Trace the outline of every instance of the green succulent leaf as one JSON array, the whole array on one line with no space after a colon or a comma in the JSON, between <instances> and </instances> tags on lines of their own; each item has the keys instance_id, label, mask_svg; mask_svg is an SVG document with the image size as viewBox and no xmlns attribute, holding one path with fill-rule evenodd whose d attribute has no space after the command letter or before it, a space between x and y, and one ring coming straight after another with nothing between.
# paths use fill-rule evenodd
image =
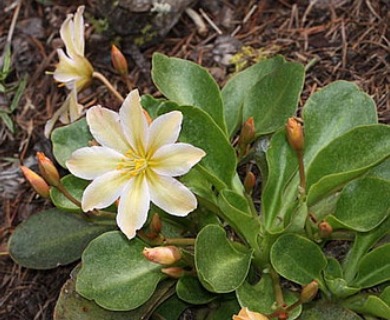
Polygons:
<instances>
[{"instance_id":1,"label":"green succulent leaf","mask_svg":"<svg viewBox=\"0 0 390 320\"><path fill-rule=\"evenodd\" d=\"M200 171L205 173L215 186L221 189L232 184L232 179L235 174L236 164L236 154L230 143L223 132L215 123L208 114L198 108L189 106L179 106L171 104L165 104L158 110L162 112L168 112L174 110L178 110L182 112L184 117L183 119L182 128L179 140L183 142L189 143L204 150L206 155L197 166Z\"/></svg>"},{"instance_id":2,"label":"green succulent leaf","mask_svg":"<svg viewBox=\"0 0 390 320\"><path fill-rule=\"evenodd\" d=\"M31 216L17 227L11 237L8 244L10 256L20 265L28 268L37 269L49 269L68 264L80 259L82 253L90 241L105 232L115 229L116 226L99 225L86 221L78 215L73 214L55 209L50 209Z\"/></svg>"},{"instance_id":3,"label":"green succulent leaf","mask_svg":"<svg viewBox=\"0 0 390 320\"><path fill-rule=\"evenodd\" d=\"M90 182L76 177L72 175L68 175L60 179L64 186L69 192L73 197L79 201L81 201L82 196L85 189ZM52 201L55 206L60 209L78 213L83 211L67 198L56 188L51 188L50 195Z\"/></svg>"},{"instance_id":4,"label":"green succulent leaf","mask_svg":"<svg viewBox=\"0 0 390 320\"><path fill-rule=\"evenodd\" d=\"M232 137L239 126L245 121L242 117L244 101L249 91L253 86L285 63L286 63L282 56L278 56L258 63L250 67L243 71L236 74L227 82L222 91L222 96L225 109L225 117L229 135Z\"/></svg>"},{"instance_id":5,"label":"green succulent leaf","mask_svg":"<svg viewBox=\"0 0 390 320\"><path fill-rule=\"evenodd\" d=\"M139 307L150 299L156 289L157 285L163 277L163 273L160 271L161 266L145 259L142 253L145 246L143 242L135 238L129 241L120 231L112 231L104 234L92 241L83 253L82 260L82 267L77 278L76 289L79 294L90 300L94 300L97 304L106 309L114 311L127 311L135 309Z\"/></svg>"},{"instance_id":6,"label":"green succulent leaf","mask_svg":"<svg viewBox=\"0 0 390 320\"><path fill-rule=\"evenodd\" d=\"M359 89L354 83L343 81L337 81L332 83L310 96L303 109L303 113L305 136L305 163L307 167L320 151L335 139L354 128L359 126L372 125L377 123L377 112L373 99Z\"/></svg>"},{"instance_id":7,"label":"green succulent leaf","mask_svg":"<svg viewBox=\"0 0 390 320\"><path fill-rule=\"evenodd\" d=\"M51 137L52 142L53 146L53 152L54 156L57 161L62 167L66 168L65 162L69 159L72 153L76 150L80 148L88 146L88 144L93 138L89 130L87 123L85 119L81 119L69 125L53 130Z\"/></svg>"},{"instance_id":8,"label":"green succulent leaf","mask_svg":"<svg viewBox=\"0 0 390 320\"><path fill-rule=\"evenodd\" d=\"M185 303L178 298L177 295L172 295L172 296L161 304L156 310L153 314L153 315L152 319L167 320L178 320L186 308L188 308L188 304ZM133 319L139 319L139 318L130 318ZM145 318L141 318L140 319L144 319Z\"/></svg>"},{"instance_id":9,"label":"green succulent leaf","mask_svg":"<svg viewBox=\"0 0 390 320\"><path fill-rule=\"evenodd\" d=\"M196 277L190 276L184 276L178 280L176 287L177 296L182 300L190 304L199 305L206 304L216 299L218 296L208 291L204 288Z\"/></svg>"},{"instance_id":10,"label":"green succulent leaf","mask_svg":"<svg viewBox=\"0 0 390 320\"><path fill-rule=\"evenodd\" d=\"M390 181L373 178L365 178L353 181L345 186L337 203L336 211L333 217L346 228L361 232L366 232L372 230L384 221L390 215Z\"/></svg>"},{"instance_id":11,"label":"green succulent leaf","mask_svg":"<svg viewBox=\"0 0 390 320\"><path fill-rule=\"evenodd\" d=\"M298 106L298 103L304 80L304 66L299 64L290 62L286 62L262 78L250 88L245 96L243 110L243 121L246 121L248 118L253 117L255 126L256 134L261 135L272 133L284 125L287 119L295 114Z\"/></svg>"},{"instance_id":12,"label":"green succulent leaf","mask_svg":"<svg viewBox=\"0 0 390 320\"><path fill-rule=\"evenodd\" d=\"M244 281L248 273L252 256L251 251L228 240L223 228L215 225L209 225L201 230L197 237L195 247L195 262L200 282L208 291L220 293L226 293L231 292L238 288Z\"/></svg>"},{"instance_id":13,"label":"green succulent leaf","mask_svg":"<svg viewBox=\"0 0 390 320\"><path fill-rule=\"evenodd\" d=\"M160 91L169 99L180 105L185 105L194 106L203 110L213 119L225 135L226 127L224 117L223 104L221 94L218 85L206 69L192 62L176 58L171 58L159 53L154 53L152 61L152 78L154 83Z\"/></svg>"},{"instance_id":14,"label":"green succulent leaf","mask_svg":"<svg viewBox=\"0 0 390 320\"><path fill-rule=\"evenodd\" d=\"M308 204L311 205L330 193L339 189L347 182L363 174L376 165L385 159L390 155L390 127L383 125L366 126L358 127L333 140L329 145L321 150L311 164L307 171L307 176Z\"/></svg>"},{"instance_id":15,"label":"green succulent leaf","mask_svg":"<svg viewBox=\"0 0 390 320\"><path fill-rule=\"evenodd\" d=\"M295 234L284 234L277 239L271 248L270 256L272 265L277 272L284 277L294 282L304 285L308 284L313 280L317 280L321 287L322 281L321 273L326 268L327 261L319 246L308 239L302 236Z\"/></svg>"},{"instance_id":16,"label":"green succulent leaf","mask_svg":"<svg viewBox=\"0 0 390 320\"><path fill-rule=\"evenodd\" d=\"M53 316L53 320L112 320L148 319L154 310L166 299L172 294L174 281L165 281L160 283L152 297L144 304L140 307L134 310L125 312L111 311L104 309L93 302L84 298L77 293L75 288L77 273L80 267L78 266L72 271L71 278L63 286L56 304Z\"/></svg>"},{"instance_id":17,"label":"green succulent leaf","mask_svg":"<svg viewBox=\"0 0 390 320\"><path fill-rule=\"evenodd\" d=\"M246 307L251 311L260 313L265 314L270 314L274 312L275 302L275 296L271 277L267 274L263 274L261 279L257 284L252 285L245 281L236 291L236 295L239 302L242 307ZM285 301L287 305L291 305L300 299L298 295L286 290L284 294ZM302 305L293 310L291 314L289 314L289 319L293 320L297 318L300 314L302 310Z\"/></svg>"},{"instance_id":18,"label":"green succulent leaf","mask_svg":"<svg viewBox=\"0 0 390 320\"><path fill-rule=\"evenodd\" d=\"M285 130L281 129L273 135L271 142L266 154L268 166L268 178L263 192L262 201L262 212L264 212L264 217L265 226L268 231L272 229L281 229L284 225L283 220L283 216L280 216L281 212L281 207L285 205L283 194L285 187L297 170L298 166L298 161L295 153L286 140ZM297 188L294 190L296 194Z\"/></svg>"},{"instance_id":19,"label":"green succulent leaf","mask_svg":"<svg viewBox=\"0 0 390 320\"><path fill-rule=\"evenodd\" d=\"M361 294L356 296L352 297L343 303L344 306L354 311L359 313L372 315L378 317L388 320L390 320L390 306L379 297L374 295Z\"/></svg>"},{"instance_id":20,"label":"green succulent leaf","mask_svg":"<svg viewBox=\"0 0 390 320\"><path fill-rule=\"evenodd\" d=\"M352 285L367 288L390 280L390 243L386 244L376 248L367 254L361 259L358 270L358 274L356 278L352 283Z\"/></svg>"},{"instance_id":21,"label":"green succulent leaf","mask_svg":"<svg viewBox=\"0 0 390 320\"><path fill-rule=\"evenodd\" d=\"M381 179L388 181L390 181L390 158L389 158L384 161L370 170L371 171L367 172L366 177L376 178Z\"/></svg>"}]
</instances>

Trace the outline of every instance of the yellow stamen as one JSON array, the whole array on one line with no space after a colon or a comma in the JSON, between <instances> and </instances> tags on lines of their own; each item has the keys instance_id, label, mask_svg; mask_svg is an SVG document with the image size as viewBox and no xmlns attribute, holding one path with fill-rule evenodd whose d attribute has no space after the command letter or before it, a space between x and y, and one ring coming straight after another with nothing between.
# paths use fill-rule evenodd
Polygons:
<instances>
[{"instance_id":1,"label":"yellow stamen","mask_svg":"<svg viewBox=\"0 0 390 320\"><path fill-rule=\"evenodd\" d=\"M126 158L120 161L117 166L117 170L125 170L127 175L128 174L132 177L136 176L141 173L146 169L148 164L146 159L142 158L135 154L136 153L132 150L128 150L125 154Z\"/></svg>"}]
</instances>

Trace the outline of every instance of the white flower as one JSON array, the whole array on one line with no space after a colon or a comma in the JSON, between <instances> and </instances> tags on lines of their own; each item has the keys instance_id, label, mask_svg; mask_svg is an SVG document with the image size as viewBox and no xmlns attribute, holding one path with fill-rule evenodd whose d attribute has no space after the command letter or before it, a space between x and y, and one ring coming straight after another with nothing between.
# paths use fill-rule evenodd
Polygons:
<instances>
[{"instance_id":1,"label":"white flower","mask_svg":"<svg viewBox=\"0 0 390 320\"><path fill-rule=\"evenodd\" d=\"M66 164L71 173L78 177L94 181L85 189L82 199L82 209L86 211L104 208L110 205L120 197L117 218L117 224L122 231L130 239L134 237L137 230L141 228L146 220L150 205L150 201L170 214L177 216L185 216L196 208L197 204L196 198L192 192L180 182L173 178L186 173L205 156L205 151L185 143L175 143L181 130L182 114L178 110L159 116L149 125L139 101L139 95L137 90L133 90L127 97L118 113L102 107L96 106L87 111L87 120L91 133L101 146L88 147L82 148L74 152Z\"/></svg>"},{"instance_id":2,"label":"white flower","mask_svg":"<svg viewBox=\"0 0 390 320\"><path fill-rule=\"evenodd\" d=\"M84 40L84 20L83 18L84 6L80 6L75 15L69 14L63 23L60 30L60 35L66 47L66 54L62 49L58 49L59 62L54 73L54 79L66 85L71 90L75 85L78 91L79 91L86 87L91 81L93 72L93 68L89 61L84 57L84 49L85 45Z\"/></svg>"},{"instance_id":3,"label":"white flower","mask_svg":"<svg viewBox=\"0 0 390 320\"><path fill-rule=\"evenodd\" d=\"M60 120L63 124L67 124L72 123L82 116L83 106L78 103L77 98L77 92L75 86L70 92L64 103L62 105L53 115L52 118L47 121L45 126L44 133L47 138L49 138L51 132L57 120Z\"/></svg>"}]
</instances>

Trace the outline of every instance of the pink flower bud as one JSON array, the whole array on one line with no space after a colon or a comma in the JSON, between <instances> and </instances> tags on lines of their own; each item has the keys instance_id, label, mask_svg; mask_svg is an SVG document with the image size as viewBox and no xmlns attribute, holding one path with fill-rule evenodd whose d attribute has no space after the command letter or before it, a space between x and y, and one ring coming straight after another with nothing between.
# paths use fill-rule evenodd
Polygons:
<instances>
[{"instance_id":1,"label":"pink flower bud","mask_svg":"<svg viewBox=\"0 0 390 320\"><path fill-rule=\"evenodd\" d=\"M250 311L247 307L243 307L240 311L238 315L233 315L233 320L268 320L268 318L262 314Z\"/></svg>"},{"instance_id":2,"label":"pink flower bud","mask_svg":"<svg viewBox=\"0 0 390 320\"><path fill-rule=\"evenodd\" d=\"M319 286L317 281L314 280L305 286L303 288L301 292L300 299L301 302L304 303L310 302L317 294Z\"/></svg>"},{"instance_id":3,"label":"pink flower bud","mask_svg":"<svg viewBox=\"0 0 390 320\"><path fill-rule=\"evenodd\" d=\"M124 56L120 50L114 45L112 45L111 53L111 57L112 63L116 71L121 75L127 75L128 71L128 66L126 58Z\"/></svg>"},{"instance_id":4,"label":"pink flower bud","mask_svg":"<svg viewBox=\"0 0 390 320\"><path fill-rule=\"evenodd\" d=\"M163 265L169 265L173 264L177 262L181 259L182 255L180 249L174 246L162 246L164 247L144 248L143 255L150 261Z\"/></svg>"},{"instance_id":5,"label":"pink flower bud","mask_svg":"<svg viewBox=\"0 0 390 320\"><path fill-rule=\"evenodd\" d=\"M25 166L21 166L20 168L23 174L26 179L37 193L44 198L49 198L50 194L50 188L44 179L36 173Z\"/></svg>"},{"instance_id":6,"label":"pink flower bud","mask_svg":"<svg viewBox=\"0 0 390 320\"><path fill-rule=\"evenodd\" d=\"M58 171L51 160L45 156L43 152L37 152L38 164L42 177L51 185L54 186L58 186L60 183L60 177Z\"/></svg>"},{"instance_id":7,"label":"pink flower bud","mask_svg":"<svg viewBox=\"0 0 390 320\"><path fill-rule=\"evenodd\" d=\"M185 273L184 269L180 267L168 267L170 268L165 268L161 269L161 273L162 272L172 278L177 279L178 279L184 275Z\"/></svg>"},{"instance_id":8,"label":"pink flower bud","mask_svg":"<svg viewBox=\"0 0 390 320\"><path fill-rule=\"evenodd\" d=\"M294 150L298 152L303 151L304 147L304 137L303 128L301 122L297 119L293 117L288 119L286 125L285 124L287 138L289 143Z\"/></svg>"}]
</instances>

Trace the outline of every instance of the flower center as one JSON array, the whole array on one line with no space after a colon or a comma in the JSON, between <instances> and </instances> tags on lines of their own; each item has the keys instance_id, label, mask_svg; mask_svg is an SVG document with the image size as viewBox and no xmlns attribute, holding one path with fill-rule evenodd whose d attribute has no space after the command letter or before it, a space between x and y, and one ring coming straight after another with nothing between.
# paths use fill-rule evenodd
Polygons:
<instances>
[{"instance_id":1,"label":"flower center","mask_svg":"<svg viewBox=\"0 0 390 320\"><path fill-rule=\"evenodd\" d=\"M146 170L148 164L146 159L142 157L139 156L131 150L130 150L125 153L126 158L120 161L117 166L117 170L125 170L127 175L128 173L131 177L136 176Z\"/></svg>"}]
</instances>

